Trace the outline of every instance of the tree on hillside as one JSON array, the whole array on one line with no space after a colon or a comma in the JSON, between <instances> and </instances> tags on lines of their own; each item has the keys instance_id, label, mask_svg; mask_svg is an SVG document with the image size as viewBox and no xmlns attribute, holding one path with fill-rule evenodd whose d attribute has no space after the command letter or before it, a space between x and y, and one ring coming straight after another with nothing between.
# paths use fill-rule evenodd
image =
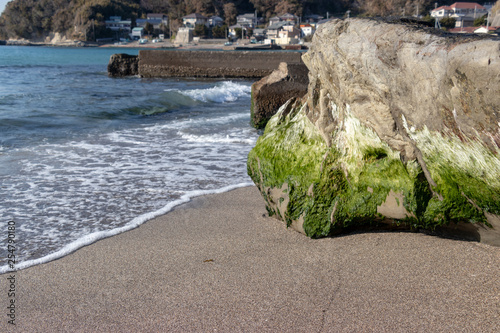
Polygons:
<instances>
[{"instance_id":1,"label":"tree on hillside","mask_svg":"<svg viewBox=\"0 0 500 333\"><path fill-rule=\"evenodd\" d=\"M473 26L478 27L486 25L487 17L487 15L485 15L481 17L475 19L473 23Z\"/></svg>"},{"instance_id":2,"label":"tree on hillside","mask_svg":"<svg viewBox=\"0 0 500 333\"><path fill-rule=\"evenodd\" d=\"M227 26L225 25L221 26L216 26L212 28L212 34L213 38L226 38L226 32Z\"/></svg>"},{"instance_id":3,"label":"tree on hillside","mask_svg":"<svg viewBox=\"0 0 500 333\"><path fill-rule=\"evenodd\" d=\"M225 20L226 25L230 26L236 23L237 10L235 5L233 4L235 3L227 3L225 4L224 4L223 8Z\"/></svg>"},{"instance_id":4,"label":"tree on hillside","mask_svg":"<svg viewBox=\"0 0 500 333\"><path fill-rule=\"evenodd\" d=\"M149 35L153 33L154 29L154 27L150 22L146 22L145 26L144 27L145 32Z\"/></svg>"},{"instance_id":5,"label":"tree on hillside","mask_svg":"<svg viewBox=\"0 0 500 333\"><path fill-rule=\"evenodd\" d=\"M206 37L208 34L208 28L203 24L197 24L194 29L193 32L193 36L202 37Z\"/></svg>"},{"instance_id":6,"label":"tree on hillside","mask_svg":"<svg viewBox=\"0 0 500 333\"><path fill-rule=\"evenodd\" d=\"M407 16L424 15L428 13L434 2L433 0L358 0L356 3L357 10L361 13L370 16L388 16L392 15L401 16Z\"/></svg>"},{"instance_id":7,"label":"tree on hillside","mask_svg":"<svg viewBox=\"0 0 500 333\"><path fill-rule=\"evenodd\" d=\"M276 14L275 8L281 0L250 0L250 1L254 6L256 10L260 13L262 13L262 16L268 19Z\"/></svg>"},{"instance_id":8,"label":"tree on hillside","mask_svg":"<svg viewBox=\"0 0 500 333\"><path fill-rule=\"evenodd\" d=\"M289 13L301 16L302 12L301 7L299 11L299 4L297 0L283 0L278 3L274 9L275 13L279 15L282 14Z\"/></svg>"},{"instance_id":9,"label":"tree on hillside","mask_svg":"<svg viewBox=\"0 0 500 333\"><path fill-rule=\"evenodd\" d=\"M441 26L448 29L455 28L456 24L456 19L451 17L444 17L444 18L440 20L440 22Z\"/></svg>"}]
</instances>

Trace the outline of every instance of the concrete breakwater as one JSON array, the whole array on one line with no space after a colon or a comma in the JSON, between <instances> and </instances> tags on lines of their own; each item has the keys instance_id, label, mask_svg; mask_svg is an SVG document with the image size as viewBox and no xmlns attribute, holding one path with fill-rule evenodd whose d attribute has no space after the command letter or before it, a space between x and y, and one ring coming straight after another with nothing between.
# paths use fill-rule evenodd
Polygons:
<instances>
[{"instance_id":1,"label":"concrete breakwater","mask_svg":"<svg viewBox=\"0 0 500 333\"><path fill-rule=\"evenodd\" d=\"M137 57L121 54L116 54L111 57L108 66L108 74L115 77L131 75L137 75L148 78L159 77L195 77L218 78L261 78L269 74L279 67L280 62L285 62L289 64L303 64L301 58L302 52L264 51L190 51L168 50L141 50Z\"/></svg>"}]
</instances>

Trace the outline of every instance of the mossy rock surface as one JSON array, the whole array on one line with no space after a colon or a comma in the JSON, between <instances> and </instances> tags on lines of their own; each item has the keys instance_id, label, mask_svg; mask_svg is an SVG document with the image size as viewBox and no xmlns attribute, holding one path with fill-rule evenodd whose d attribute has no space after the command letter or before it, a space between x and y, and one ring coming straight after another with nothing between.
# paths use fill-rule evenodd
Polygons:
<instances>
[{"instance_id":1,"label":"mossy rock surface","mask_svg":"<svg viewBox=\"0 0 500 333\"><path fill-rule=\"evenodd\" d=\"M343 144L329 147L318 130L306 116L307 104L296 103L292 105L286 103L270 121L248 158L248 173L259 188L265 200L269 214L285 221L287 225L314 238L322 237L365 226L375 227L389 223L398 228L433 230L454 223L488 224L484 213L500 214L500 190L450 164L444 166L428 158L427 166L436 181L436 186L430 186L417 160L402 162L399 153L380 140L377 135L349 113L344 116L344 129L356 129L356 131L336 132L332 141Z\"/></svg>"}]
</instances>

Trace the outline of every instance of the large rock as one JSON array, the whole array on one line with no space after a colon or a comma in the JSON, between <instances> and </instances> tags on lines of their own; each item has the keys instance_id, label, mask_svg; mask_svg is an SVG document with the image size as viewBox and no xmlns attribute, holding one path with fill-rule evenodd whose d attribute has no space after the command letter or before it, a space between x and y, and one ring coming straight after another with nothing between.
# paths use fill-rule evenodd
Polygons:
<instances>
[{"instance_id":1,"label":"large rock","mask_svg":"<svg viewBox=\"0 0 500 333\"><path fill-rule=\"evenodd\" d=\"M500 246L500 42L496 39L467 37L444 34L429 28L364 19L337 20L321 25L314 37L311 49L302 57L309 70L309 92L301 101L287 102L269 122L263 134L249 155L248 172L266 200L269 213L286 221L287 225L312 237L327 236L359 226L386 224L415 229L439 230L445 228L462 232L467 237Z\"/></svg>"},{"instance_id":2,"label":"large rock","mask_svg":"<svg viewBox=\"0 0 500 333\"><path fill-rule=\"evenodd\" d=\"M112 77L121 77L125 76L138 75L138 65L139 61L138 56L131 55L125 54L113 54L110 58L108 65L108 75Z\"/></svg>"},{"instance_id":3,"label":"large rock","mask_svg":"<svg viewBox=\"0 0 500 333\"><path fill-rule=\"evenodd\" d=\"M283 104L291 98L301 98L306 94L308 85L308 69L303 63L299 64L289 64L282 62L277 69L267 76L258 81L252 85L251 114L251 121L253 126L257 128L264 128L268 121L278 110Z\"/></svg>"}]
</instances>

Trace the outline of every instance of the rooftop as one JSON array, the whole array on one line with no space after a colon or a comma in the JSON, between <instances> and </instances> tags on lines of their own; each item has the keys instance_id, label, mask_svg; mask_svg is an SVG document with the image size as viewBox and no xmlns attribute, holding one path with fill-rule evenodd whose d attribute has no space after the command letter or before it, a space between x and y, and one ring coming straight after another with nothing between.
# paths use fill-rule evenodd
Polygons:
<instances>
[{"instance_id":1,"label":"rooftop","mask_svg":"<svg viewBox=\"0 0 500 333\"><path fill-rule=\"evenodd\" d=\"M196 13L193 13L183 17L185 19L195 18L196 19L206 19L208 18L200 14Z\"/></svg>"},{"instance_id":2,"label":"rooftop","mask_svg":"<svg viewBox=\"0 0 500 333\"><path fill-rule=\"evenodd\" d=\"M486 10L486 8L481 5L477 3L469 2L457 2L449 6L441 6L431 11L438 11L444 9L444 10L463 9L481 9Z\"/></svg>"}]
</instances>

